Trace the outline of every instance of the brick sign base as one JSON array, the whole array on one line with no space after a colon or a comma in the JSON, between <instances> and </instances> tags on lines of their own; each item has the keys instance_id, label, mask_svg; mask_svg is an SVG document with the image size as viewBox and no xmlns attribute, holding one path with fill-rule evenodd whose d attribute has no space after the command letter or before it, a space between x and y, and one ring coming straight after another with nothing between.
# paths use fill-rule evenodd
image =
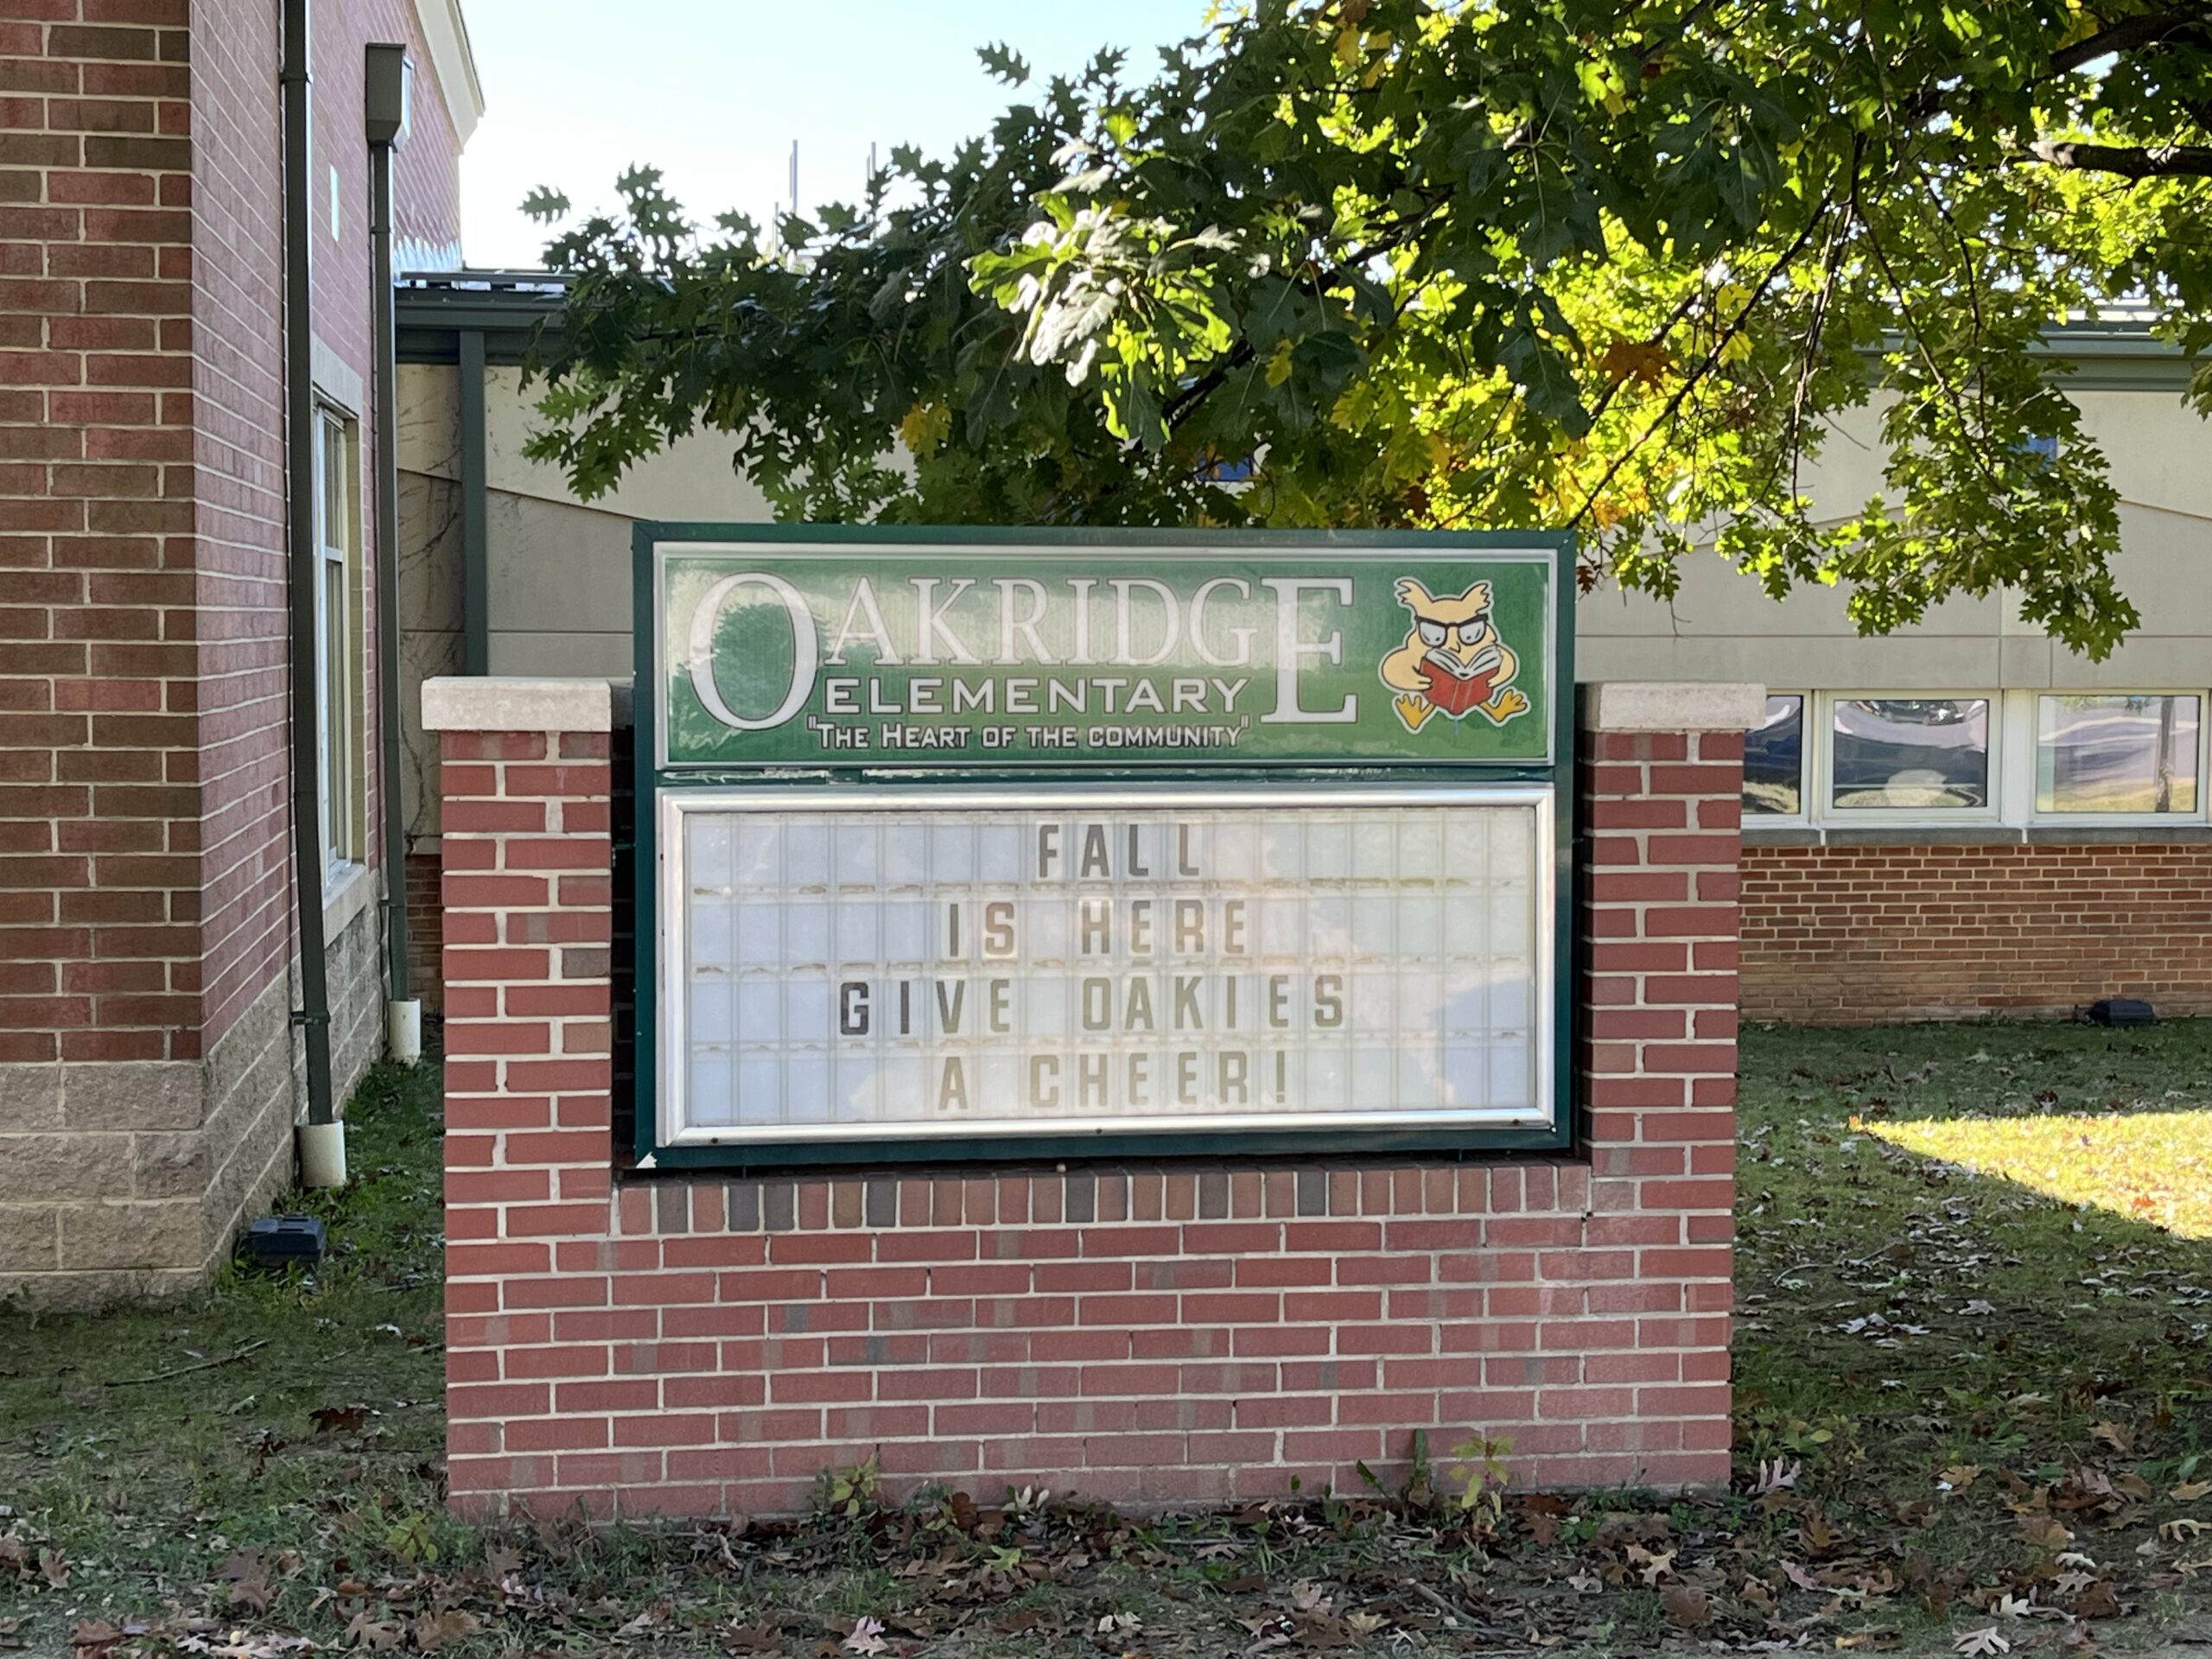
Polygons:
<instances>
[{"instance_id":1,"label":"brick sign base","mask_svg":"<svg viewBox=\"0 0 2212 1659\"><path fill-rule=\"evenodd\" d=\"M1512 1478L1530 1486L1720 1484L1727 1479L1740 735L1630 728L1650 725L1655 696L1597 696L1584 746L1577 1079L1587 1140L1572 1156L1368 1164L1304 1160L880 1173L784 1180L656 1177L622 1170L613 1135L611 692L604 684L480 681L432 683L425 724L443 733L449 1486L457 1511L706 1516L804 1510L820 1471L877 1459L893 1492L940 1480L983 1496L1024 1484L1143 1509L1359 1489L1358 1464L1396 1480L1421 1430L1436 1457L1477 1434L1510 1441Z\"/></svg>"}]
</instances>

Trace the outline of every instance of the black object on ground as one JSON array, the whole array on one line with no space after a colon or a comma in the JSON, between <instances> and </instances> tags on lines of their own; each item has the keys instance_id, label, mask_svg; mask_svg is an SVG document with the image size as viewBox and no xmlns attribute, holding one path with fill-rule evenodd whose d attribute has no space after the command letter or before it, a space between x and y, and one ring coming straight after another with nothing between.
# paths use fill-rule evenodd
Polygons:
<instances>
[{"instance_id":1,"label":"black object on ground","mask_svg":"<svg viewBox=\"0 0 2212 1659\"><path fill-rule=\"evenodd\" d=\"M2156 1014L2152 1004L2141 999L2120 997L2103 999L2091 1004L2086 1014L2091 1023L2111 1027L2136 1027L2156 1024Z\"/></svg>"},{"instance_id":2,"label":"black object on ground","mask_svg":"<svg viewBox=\"0 0 2212 1659\"><path fill-rule=\"evenodd\" d=\"M327 1244L324 1224L318 1218L302 1216L279 1216L257 1218L248 1224L238 1241L238 1254L249 1265L279 1268L294 1264L312 1264L321 1258Z\"/></svg>"}]
</instances>

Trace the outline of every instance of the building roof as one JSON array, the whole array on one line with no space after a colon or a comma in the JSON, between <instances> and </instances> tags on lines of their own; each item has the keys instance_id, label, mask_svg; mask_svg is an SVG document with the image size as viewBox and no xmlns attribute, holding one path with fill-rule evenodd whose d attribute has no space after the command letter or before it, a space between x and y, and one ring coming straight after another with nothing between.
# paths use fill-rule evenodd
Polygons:
<instances>
[{"instance_id":1,"label":"building roof","mask_svg":"<svg viewBox=\"0 0 2212 1659\"><path fill-rule=\"evenodd\" d=\"M464 148L484 113L486 105L460 0L413 0L414 9L440 92L454 128L457 146Z\"/></svg>"},{"instance_id":2,"label":"building roof","mask_svg":"<svg viewBox=\"0 0 2212 1659\"><path fill-rule=\"evenodd\" d=\"M464 270L403 274L397 300L398 358L404 362L456 363L460 334L471 331L483 333L487 363L518 363L524 359L537 331L557 315L569 279L564 273L537 270ZM2152 334L2151 315L2139 308L2114 307L2103 319L2061 321L2047 331L2041 353L2068 365L2067 385L2076 391L2183 391L2190 384L2193 365L2176 345Z\"/></svg>"},{"instance_id":3,"label":"building roof","mask_svg":"<svg viewBox=\"0 0 2212 1659\"><path fill-rule=\"evenodd\" d=\"M459 336L466 331L483 334L487 362L513 364L523 360L537 332L558 313L568 279L563 274L546 270L462 270L451 271L403 273L398 278L395 308L397 356L401 362L452 363L459 361Z\"/></svg>"}]
</instances>

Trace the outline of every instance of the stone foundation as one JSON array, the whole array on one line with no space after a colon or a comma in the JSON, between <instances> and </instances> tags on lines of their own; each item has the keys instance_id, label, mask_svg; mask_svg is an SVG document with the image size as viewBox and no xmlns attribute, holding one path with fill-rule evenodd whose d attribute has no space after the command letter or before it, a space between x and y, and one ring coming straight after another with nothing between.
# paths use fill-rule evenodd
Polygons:
<instances>
[{"instance_id":1,"label":"stone foundation","mask_svg":"<svg viewBox=\"0 0 2212 1659\"><path fill-rule=\"evenodd\" d=\"M304 1076L289 1027L292 987L288 975L266 986L202 1060L0 1065L0 1302L34 1307L90 1307L119 1300L172 1300L199 1289L227 1257L240 1221L264 1210L293 1181L296 1103L304 1101ZM376 907L370 904L351 918L329 950L334 1092L343 1101L384 1048L383 1002Z\"/></svg>"}]
</instances>

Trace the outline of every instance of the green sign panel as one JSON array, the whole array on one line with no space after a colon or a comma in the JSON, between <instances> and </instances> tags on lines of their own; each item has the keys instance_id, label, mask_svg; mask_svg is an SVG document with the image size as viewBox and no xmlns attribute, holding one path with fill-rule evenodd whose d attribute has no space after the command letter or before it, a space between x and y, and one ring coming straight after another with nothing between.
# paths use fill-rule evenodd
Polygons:
<instances>
[{"instance_id":1,"label":"green sign panel","mask_svg":"<svg viewBox=\"0 0 2212 1659\"><path fill-rule=\"evenodd\" d=\"M1130 766L1549 764L1553 757L1562 552L1541 537L1517 546L1450 537L1020 541L1011 532L938 531L897 541L882 531L817 541L768 530L743 540L654 538L642 542L658 659L651 664L662 769L754 767L1017 767L1075 763Z\"/></svg>"}]
</instances>

